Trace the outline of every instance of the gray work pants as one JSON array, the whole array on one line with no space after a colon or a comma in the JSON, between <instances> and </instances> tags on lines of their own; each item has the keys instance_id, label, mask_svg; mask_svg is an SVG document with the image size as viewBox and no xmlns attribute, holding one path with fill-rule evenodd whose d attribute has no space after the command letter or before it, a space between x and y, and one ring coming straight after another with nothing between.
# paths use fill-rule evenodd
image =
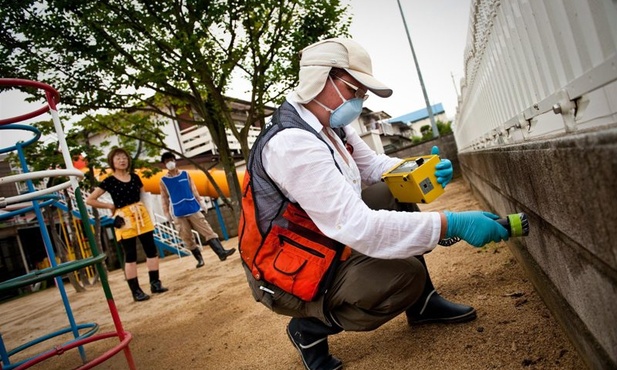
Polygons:
<instances>
[{"instance_id":1,"label":"gray work pants","mask_svg":"<svg viewBox=\"0 0 617 370\"><path fill-rule=\"evenodd\" d=\"M206 241L216 238L219 236L214 232L212 228L201 212L197 212L190 215L176 218L174 221L175 225L180 237L184 243L186 248L193 251L197 246L192 231L194 230L204 237Z\"/></svg>"},{"instance_id":2,"label":"gray work pants","mask_svg":"<svg viewBox=\"0 0 617 370\"><path fill-rule=\"evenodd\" d=\"M311 302L306 302L282 291L276 287L255 279L245 266L247 278L255 299L280 314L296 317L314 317L328 324L335 323L347 331L369 331L377 328L402 313L418 299L423 291L426 278L426 270L416 257L389 260L372 258L353 251L350 257L339 266L335 277L326 294ZM365 202L373 209L385 209L400 210L408 205L400 205L395 202L385 184L379 183L364 190L362 196ZM406 211L418 210L416 206L412 208Z\"/></svg>"}]
</instances>

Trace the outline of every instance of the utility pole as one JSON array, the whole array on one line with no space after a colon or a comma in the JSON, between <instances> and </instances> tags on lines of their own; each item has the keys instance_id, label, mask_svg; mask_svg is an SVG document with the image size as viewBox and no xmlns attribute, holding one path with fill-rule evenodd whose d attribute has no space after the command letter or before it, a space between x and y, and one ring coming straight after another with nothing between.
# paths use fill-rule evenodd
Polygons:
<instances>
[{"instance_id":1,"label":"utility pole","mask_svg":"<svg viewBox=\"0 0 617 370\"><path fill-rule=\"evenodd\" d=\"M460 97L458 88L456 84L454 76L452 70L451 72L451 76L453 84L457 98L457 105L458 103L458 98Z\"/></svg>"},{"instance_id":2,"label":"utility pole","mask_svg":"<svg viewBox=\"0 0 617 370\"><path fill-rule=\"evenodd\" d=\"M397 0L398 5L400 12L405 28L407 36L416 68L419 80L421 86L425 101L427 110L433 133L433 137L435 138L439 137L439 132L435 122L433 113L427 93L425 87L420 69L416 56L410 35L400 2L400 0Z\"/></svg>"}]
</instances>

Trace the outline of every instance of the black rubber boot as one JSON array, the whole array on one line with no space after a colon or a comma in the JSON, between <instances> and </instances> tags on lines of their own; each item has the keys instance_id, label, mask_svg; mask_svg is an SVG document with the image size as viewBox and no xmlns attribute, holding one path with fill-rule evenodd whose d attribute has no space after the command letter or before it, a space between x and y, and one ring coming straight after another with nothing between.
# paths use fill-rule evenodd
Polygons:
<instances>
[{"instance_id":1,"label":"black rubber boot","mask_svg":"<svg viewBox=\"0 0 617 370\"><path fill-rule=\"evenodd\" d=\"M409 325L413 325L427 323L458 323L470 321L476 319L476 312L473 307L461 304L451 302L440 296L436 291L430 278L430 274L426 271L426 281L423 293L416 303L406 311L407 319ZM426 269L426 263L423 256L417 257L417 259L423 264Z\"/></svg>"},{"instance_id":2,"label":"black rubber boot","mask_svg":"<svg viewBox=\"0 0 617 370\"><path fill-rule=\"evenodd\" d=\"M191 250L192 253L198 263L197 262L196 268L199 268L204 266L204 261L201 253L198 247L194 248L196 249Z\"/></svg>"},{"instance_id":3,"label":"black rubber boot","mask_svg":"<svg viewBox=\"0 0 617 370\"><path fill-rule=\"evenodd\" d=\"M149 271L151 293L163 293L169 290L168 289L164 287L163 288L162 283L159 279L159 273L158 269L153 271Z\"/></svg>"},{"instance_id":4,"label":"black rubber boot","mask_svg":"<svg viewBox=\"0 0 617 370\"><path fill-rule=\"evenodd\" d=\"M329 326L317 319L313 318L292 318L287 327L287 333L290 340L300 354L305 369L310 370L335 370L344 368L341 360L333 356L329 352L329 348L327 339L328 335L336 334L342 331L341 327L335 325Z\"/></svg>"},{"instance_id":5,"label":"black rubber boot","mask_svg":"<svg viewBox=\"0 0 617 370\"><path fill-rule=\"evenodd\" d=\"M131 279L127 279L127 282L132 293L132 294L134 301L143 301L147 300L151 297L145 293L140 287L139 285L138 278L136 277Z\"/></svg>"},{"instance_id":6,"label":"black rubber boot","mask_svg":"<svg viewBox=\"0 0 617 370\"><path fill-rule=\"evenodd\" d=\"M219 257L220 261L224 261L228 258L227 257L235 253L236 249L234 248L227 250L225 249L218 238L214 238L207 241L207 243L217 255Z\"/></svg>"}]
</instances>

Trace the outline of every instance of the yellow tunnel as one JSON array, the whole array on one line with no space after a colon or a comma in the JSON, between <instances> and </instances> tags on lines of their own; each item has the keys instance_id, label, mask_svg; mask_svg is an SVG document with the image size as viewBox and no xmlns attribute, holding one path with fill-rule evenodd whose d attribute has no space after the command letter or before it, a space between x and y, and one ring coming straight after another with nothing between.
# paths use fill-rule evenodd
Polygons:
<instances>
[{"instance_id":1,"label":"yellow tunnel","mask_svg":"<svg viewBox=\"0 0 617 370\"><path fill-rule=\"evenodd\" d=\"M188 173L195 185L200 195L218 199L219 196L211 182L208 179L203 171L199 170L183 170ZM137 173L141 178L144 185L144 190L151 193L156 194L160 194L160 184L161 178L168 172L166 171L160 172L148 178L141 175L141 171L138 170ZM229 198L230 194L228 185L224 170L216 169L208 171L225 196ZM244 171L236 171L240 184L243 184Z\"/></svg>"},{"instance_id":2,"label":"yellow tunnel","mask_svg":"<svg viewBox=\"0 0 617 370\"><path fill-rule=\"evenodd\" d=\"M183 170L188 173L195 185L200 195L218 199L219 196L211 182L210 182L202 170ZM143 183L145 191L154 194L160 194L160 184L161 178L167 173L166 169L148 178L142 175L142 170L136 170L135 172L139 175ZM223 170L215 169L209 171L210 174L222 191L226 198L230 196L228 184ZM236 171L240 184L243 184L244 171ZM98 178L101 180L103 179L112 172L109 171Z\"/></svg>"}]
</instances>

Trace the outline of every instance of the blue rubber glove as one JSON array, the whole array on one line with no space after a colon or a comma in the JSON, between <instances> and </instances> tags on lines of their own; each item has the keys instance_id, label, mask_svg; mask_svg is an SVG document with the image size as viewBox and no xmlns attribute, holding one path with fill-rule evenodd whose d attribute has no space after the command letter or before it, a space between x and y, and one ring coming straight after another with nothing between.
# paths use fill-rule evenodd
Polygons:
<instances>
[{"instance_id":1,"label":"blue rubber glove","mask_svg":"<svg viewBox=\"0 0 617 370\"><path fill-rule=\"evenodd\" d=\"M446 238L459 237L475 247L481 247L491 241L496 242L503 240L508 240L509 235L507 230L495 220L499 219L499 216L488 212L479 211L455 212L444 211L448 223L447 227Z\"/></svg>"},{"instance_id":2,"label":"blue rubber glove","mask_svg":"<svg viewBox=\"0 0 617 370\"><path fill-rule=\"evenodd\" d=\"M447 159L441 159L440 163L437 164L435 168L436 168L435 174L438 183L442 185L444 189L448 183L452 180L453 174L453 170L451 161ZM433 146L431 152L432 155L439 155L439 150L437 146Z\"/></svg>"}]
</instances>

